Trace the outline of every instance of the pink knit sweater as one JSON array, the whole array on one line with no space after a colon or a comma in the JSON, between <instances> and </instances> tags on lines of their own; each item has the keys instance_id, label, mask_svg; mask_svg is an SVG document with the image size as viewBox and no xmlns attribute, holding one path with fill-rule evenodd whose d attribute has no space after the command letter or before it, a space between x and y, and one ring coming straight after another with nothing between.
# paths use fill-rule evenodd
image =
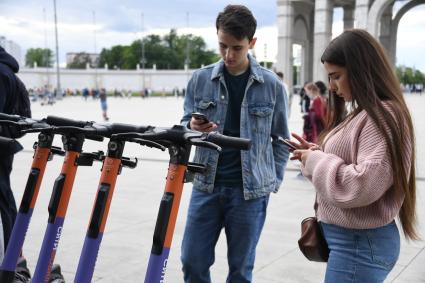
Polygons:
<instances>
[{"instance_id":1,"label":"pink knit sweater","mask_svg":"<svg viewBox=\"0 0 425 283\"><path fill-rule=\"evenodd\" d=\"M313 183L317 193L318 208L317 215L319 221L344 227L358 229L376 228L390 223L398 214L404 199L404 194L395 194L393 187L393 172L385 139L366 112L362 111L340 130L333 134L332 132L328 136L323 149L311 152L302 169L303 174ZM404 158L410 169L411 143L406 138L410 152L404 152Z\"/></svg>"}]
</instances>

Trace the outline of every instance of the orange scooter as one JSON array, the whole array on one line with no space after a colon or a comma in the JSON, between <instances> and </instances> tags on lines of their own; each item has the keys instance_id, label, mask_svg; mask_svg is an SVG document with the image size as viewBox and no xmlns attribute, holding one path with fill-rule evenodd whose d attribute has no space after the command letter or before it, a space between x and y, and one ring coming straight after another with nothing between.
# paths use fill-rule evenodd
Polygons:
<instances>
[{"instance_id":1,"label":"orange scooter","mask_svg":"<svg viewBox=\"0 0 425 283\"><path fill-rule=\"evenodd\" d=\"M179 125L176 125L171 128L154 128L142 134L131 133L125 134L118 134L117 137L138 138L159 143L168 147L170 158L164 193L160 205L153 237L153 242L147 270L144 283L159 283L164 281L168 258L170 250L181 197L184 183L191 173L203 173L205 169L203 164L189 163L191 146L206 147L221 152L221 146L246 150L250 148L250 140L222 135L216 132L207 133L203 133L191 130ZM91 282L89 281L74 281L77 282Z\"/></svg>"},{"instance_id":2,"label":"orange scooter","mask_svg":"<svg viewBox=\"0 0 425 283\"><path fill-rule=\"evenodd\" d=\"M64 222L70 197L78 166L91 166L94 160L102 160L103 156L103 152L93 153L82 153L82 149L85 138L102 141L102 137L81 134L78 129L86 126L92 124L92 122L76 121L68 119L60 118L56 120L47 117L45 121L50 127L39 129L31 129L24 132L42 131L41 133L61 134L65 155L60 175L56 178L48 207L49 216L47 226L32 281L32 283L40 283L48 281L62 232Z\"/></svg>"},{"instance_id":3,"label":"orange scooter","mask_svg":"<svg viewBox=\"0 0 425 283\"><path fill-rule=\"evenodd\" d=\"M137 159L134 161L122 156L126 140L114 137L109 140L107 154L103 161L102 171L89 225L75 278L75 282L82 283L91 281L98 252L102 239L115 187L116 180L121 171L122 167L134 168L137 164ZM72 129L84 135L92 135L102 137L110 137L117 133L126 132L137 132L142 133L151 128L149 127L128 125L129 124L114 124L94 124L81 128ZM132 140L143 145L154 146L162 148L161 146L153 142L146 141L140 140ZM56 121L58 117L49 117L46 119Z\"/></svg>"},{"instance_id":4,"label":"orange scooter","mask_svg":"<svg viewBox=\"0 0 425 283\"><path fill-rule=\"evenodd\" d=\"M60 148L52 146L54 134L48 132L38 134L38 141L34 145L35 150L29 176L27 180L25 189L13 228L11 235L0 270L0 282L7 283L12 283L14 278L16 265L21 252L25 237L35 205L46 166L47 162L52 159L54 154L61 155L65 154ZM41 120L36 120L15 115L11 115L0 113L0 124L14 128L14 131L20 133L24 130L34 128L46 128L50 126ZM14 139L1 138L9 141L0 147L5 149L9 146L9 153L16 147Z\"/></svg>"}]
</instances>

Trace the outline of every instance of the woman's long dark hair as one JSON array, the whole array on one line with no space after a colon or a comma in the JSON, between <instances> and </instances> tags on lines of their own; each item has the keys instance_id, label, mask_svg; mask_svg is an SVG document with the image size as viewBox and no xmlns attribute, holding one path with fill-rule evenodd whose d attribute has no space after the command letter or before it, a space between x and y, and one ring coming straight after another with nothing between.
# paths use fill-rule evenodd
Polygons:
<instances>
[{"instance_id":1,"label":"woman's long dark hair","mask_svg":"<svg viewBox=\"0 0 425 283\"><path fill-rule=\"evenodd\" d=\"M321 136L321 141L332 130L342 123L350 120L363 110L371 117L384 137L388 146L393 170L394 187L396 194L404 194L404 200L399 214L399 218L406 238L415 240L419 239L416 229L416 193L415 170L415 141L412 120L401 90L399 82L382 46L366 31L358 29L352 29L344 32L330 43L321 57L322 64L325 62L346 68L348 80L352 98L351 104L352 110L348 117L345 102L342 98L331 93L328 100L327 125ZM410 168L403 153L411 151L409 158ZM383 102L388 102L385 107L390 107L390 112L385 108Z\"/></svg>"}]
</instances>

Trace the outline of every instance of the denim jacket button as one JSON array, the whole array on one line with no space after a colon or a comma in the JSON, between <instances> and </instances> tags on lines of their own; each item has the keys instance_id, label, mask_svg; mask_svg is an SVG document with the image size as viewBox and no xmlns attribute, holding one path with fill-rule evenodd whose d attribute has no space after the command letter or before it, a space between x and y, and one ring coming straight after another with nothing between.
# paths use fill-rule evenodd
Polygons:
<instances>
[{"instance_id":1,"label":"denim jacket button","mask_svg":"<svg viewBox=\"0 0 425 283\"><path fill-rule=\"evenodd\" d=\"M224 100L225 98L224 94L223 96L222 94L221 99Z\"/></svg>"}]
</instances>

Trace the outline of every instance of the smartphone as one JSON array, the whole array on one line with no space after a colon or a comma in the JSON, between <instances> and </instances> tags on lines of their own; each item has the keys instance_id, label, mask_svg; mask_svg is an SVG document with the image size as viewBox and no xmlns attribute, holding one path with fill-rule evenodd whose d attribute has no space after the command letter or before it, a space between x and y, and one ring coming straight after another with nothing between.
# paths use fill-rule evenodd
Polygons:
<instances>
[{"instance_id":1,"label":"smartphone","mask_svg":"<svg viewBox=\"0 0 425 283\"><path fill-rule=\"evenodd\" d=\"M202 113L197 112L193 112L192 115L192 117L198 120L204 121L202 122L204 123L208 123L209 121L206 115Z\"/></svg>"},{"instance_id":2,"label":"smartphone","mask_svg":"<svg viewBox=\"0 0 425 283\"><path fill-rule=\"evenodd\" d=\"M288 139L285 139L281 137L279 137L279 141L280 141L290 148L290 149L294 150L298 150L297 149L294 145L292 145Z\"/></svg>"}]
</instances>

